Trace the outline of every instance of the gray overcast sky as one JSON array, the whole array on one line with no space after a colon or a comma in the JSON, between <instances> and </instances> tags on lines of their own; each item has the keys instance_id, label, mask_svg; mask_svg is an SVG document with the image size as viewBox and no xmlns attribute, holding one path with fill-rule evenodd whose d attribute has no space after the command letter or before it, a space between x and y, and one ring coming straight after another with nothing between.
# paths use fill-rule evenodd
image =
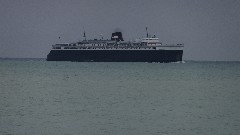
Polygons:
<instances>
[{"instance_id":1,"label":"gray overcast sky","mask_svg":"<svg viewBox=\"0 0 240 135\"><path fill-rule=\"evenodd\" d=\"M185 43L184 54L184 59L191 60L240 60L240 0L0 0L0 57L45 58L51 49L51 45L60 42L73 42L83 39L83 30L86 29L87 38L100 38L99 34L103 34L105 38L110 38L112 32L120 29L123 33L124 40L132 40L146 36L145 27L147 26L151 35L155 34L164 43ZM60 41L57 37L61 37Z\"/></svg>"}]
</instances>

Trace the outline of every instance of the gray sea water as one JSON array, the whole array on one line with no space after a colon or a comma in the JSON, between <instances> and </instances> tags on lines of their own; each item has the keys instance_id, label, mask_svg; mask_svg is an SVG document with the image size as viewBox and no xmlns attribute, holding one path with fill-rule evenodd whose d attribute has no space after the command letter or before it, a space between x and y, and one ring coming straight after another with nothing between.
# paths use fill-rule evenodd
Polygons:
<instances>
[{"instance_id":1,"label":"gray sea water","mask_svg":"<svg viewBox=\"0 0 240 135\"><path fill-rule=\"evenodd\" d=\"M59 62L50 62L40 59L2 59L0 62L0 134L3 135L111 135L240 135L240 62L198 62L188 61L184 63L97 63Z\"/></svg>"}]
</instances>

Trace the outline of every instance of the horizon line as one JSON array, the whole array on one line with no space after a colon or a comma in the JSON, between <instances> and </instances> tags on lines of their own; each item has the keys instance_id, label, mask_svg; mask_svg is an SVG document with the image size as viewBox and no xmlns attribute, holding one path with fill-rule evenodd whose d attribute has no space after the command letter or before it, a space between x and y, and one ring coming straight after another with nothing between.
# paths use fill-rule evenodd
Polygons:
<instances>
[{"instance_id":1,"label":"horizon line","mask_svg":"<svg viewBox=\"0 0 240 135\"><path fill-rule=\"evenodd\" d=\"M182 61L186 61L199 62L240 62L240 60L197 60L185 59ZM20 58L12 57L13 58L9 57L0 57L0 59L9 59L9 60L13 59L11 60L16 59L48 59L46 57L44 58L38 57L40 58L31 58L27 57L29 58L23 57L18 57Z\"/></svg>"}]
</instances>

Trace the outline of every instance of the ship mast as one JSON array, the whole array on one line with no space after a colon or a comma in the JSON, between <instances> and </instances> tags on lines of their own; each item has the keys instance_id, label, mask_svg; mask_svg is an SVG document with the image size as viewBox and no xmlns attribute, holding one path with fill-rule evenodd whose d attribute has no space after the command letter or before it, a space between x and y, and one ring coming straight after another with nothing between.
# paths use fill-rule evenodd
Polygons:
<instances>
[{"instance_id":1,"label":"ship mast","mask_svg":"<svg viewBox=\"0 0 240 135\"><path fill-rule=\"evenodd\" d=\"M84 31L84 35L83 36L85 39L86 41L86 37L85 30Z\"/></svg>"},{"instance_id":2,"label":"ship mast","mask_svg":"<svg viewBox=\"0 0 240 135\"><path fill-rule=\"evenodd\" d=\"M146 29L147 37L148 39L148 30L146 26Z\"/></svg>"}]
</instances>

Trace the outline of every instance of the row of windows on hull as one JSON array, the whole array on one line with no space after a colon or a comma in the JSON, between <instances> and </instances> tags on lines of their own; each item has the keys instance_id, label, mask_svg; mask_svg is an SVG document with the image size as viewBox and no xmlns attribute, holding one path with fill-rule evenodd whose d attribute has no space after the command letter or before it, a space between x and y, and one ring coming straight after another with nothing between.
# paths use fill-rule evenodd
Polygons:
<instances>
[{"instance_id":1,"label":"row of windows on hull","mask_svg":"<svg viewBox=\"0 0 240 135\"><path fill-rule=\"evenodd\" d=\"M122 46L121 45L123 46L124 45L134 45L138 46L136 45L141 46L145 46L150 45L148 46L159 45L163 45L160 43L155 43L149 42L151 43L147 42L149 43L146 42L142 42L144 43L139 44L141 43L134 43L130 44L126 43L116 44L81 44L81 46L102 46L113 45L111 46L118 45ZM56 44L56 46L60 46L64 47L69 46L80 46L76 44Z\"/></svg>"},{"instance_id":2,"label":"row of windows on hull","mask_svg":"<svg viewBox=\"0 0 240 135\"><path fill-rule=\"evenodd\" d=\"M97 48L89 47L83 48L69 47L64 47L63 49L152 49L156 49L156 47L152 47L144 48L139 47L133 48L135 47L131 48L126 48L128 47L122 48L109 48L105 47L101 48ZM62 49L61 47L54 47L56 48L52 48L55 49Z\"/></svg>"}]
</instances>

